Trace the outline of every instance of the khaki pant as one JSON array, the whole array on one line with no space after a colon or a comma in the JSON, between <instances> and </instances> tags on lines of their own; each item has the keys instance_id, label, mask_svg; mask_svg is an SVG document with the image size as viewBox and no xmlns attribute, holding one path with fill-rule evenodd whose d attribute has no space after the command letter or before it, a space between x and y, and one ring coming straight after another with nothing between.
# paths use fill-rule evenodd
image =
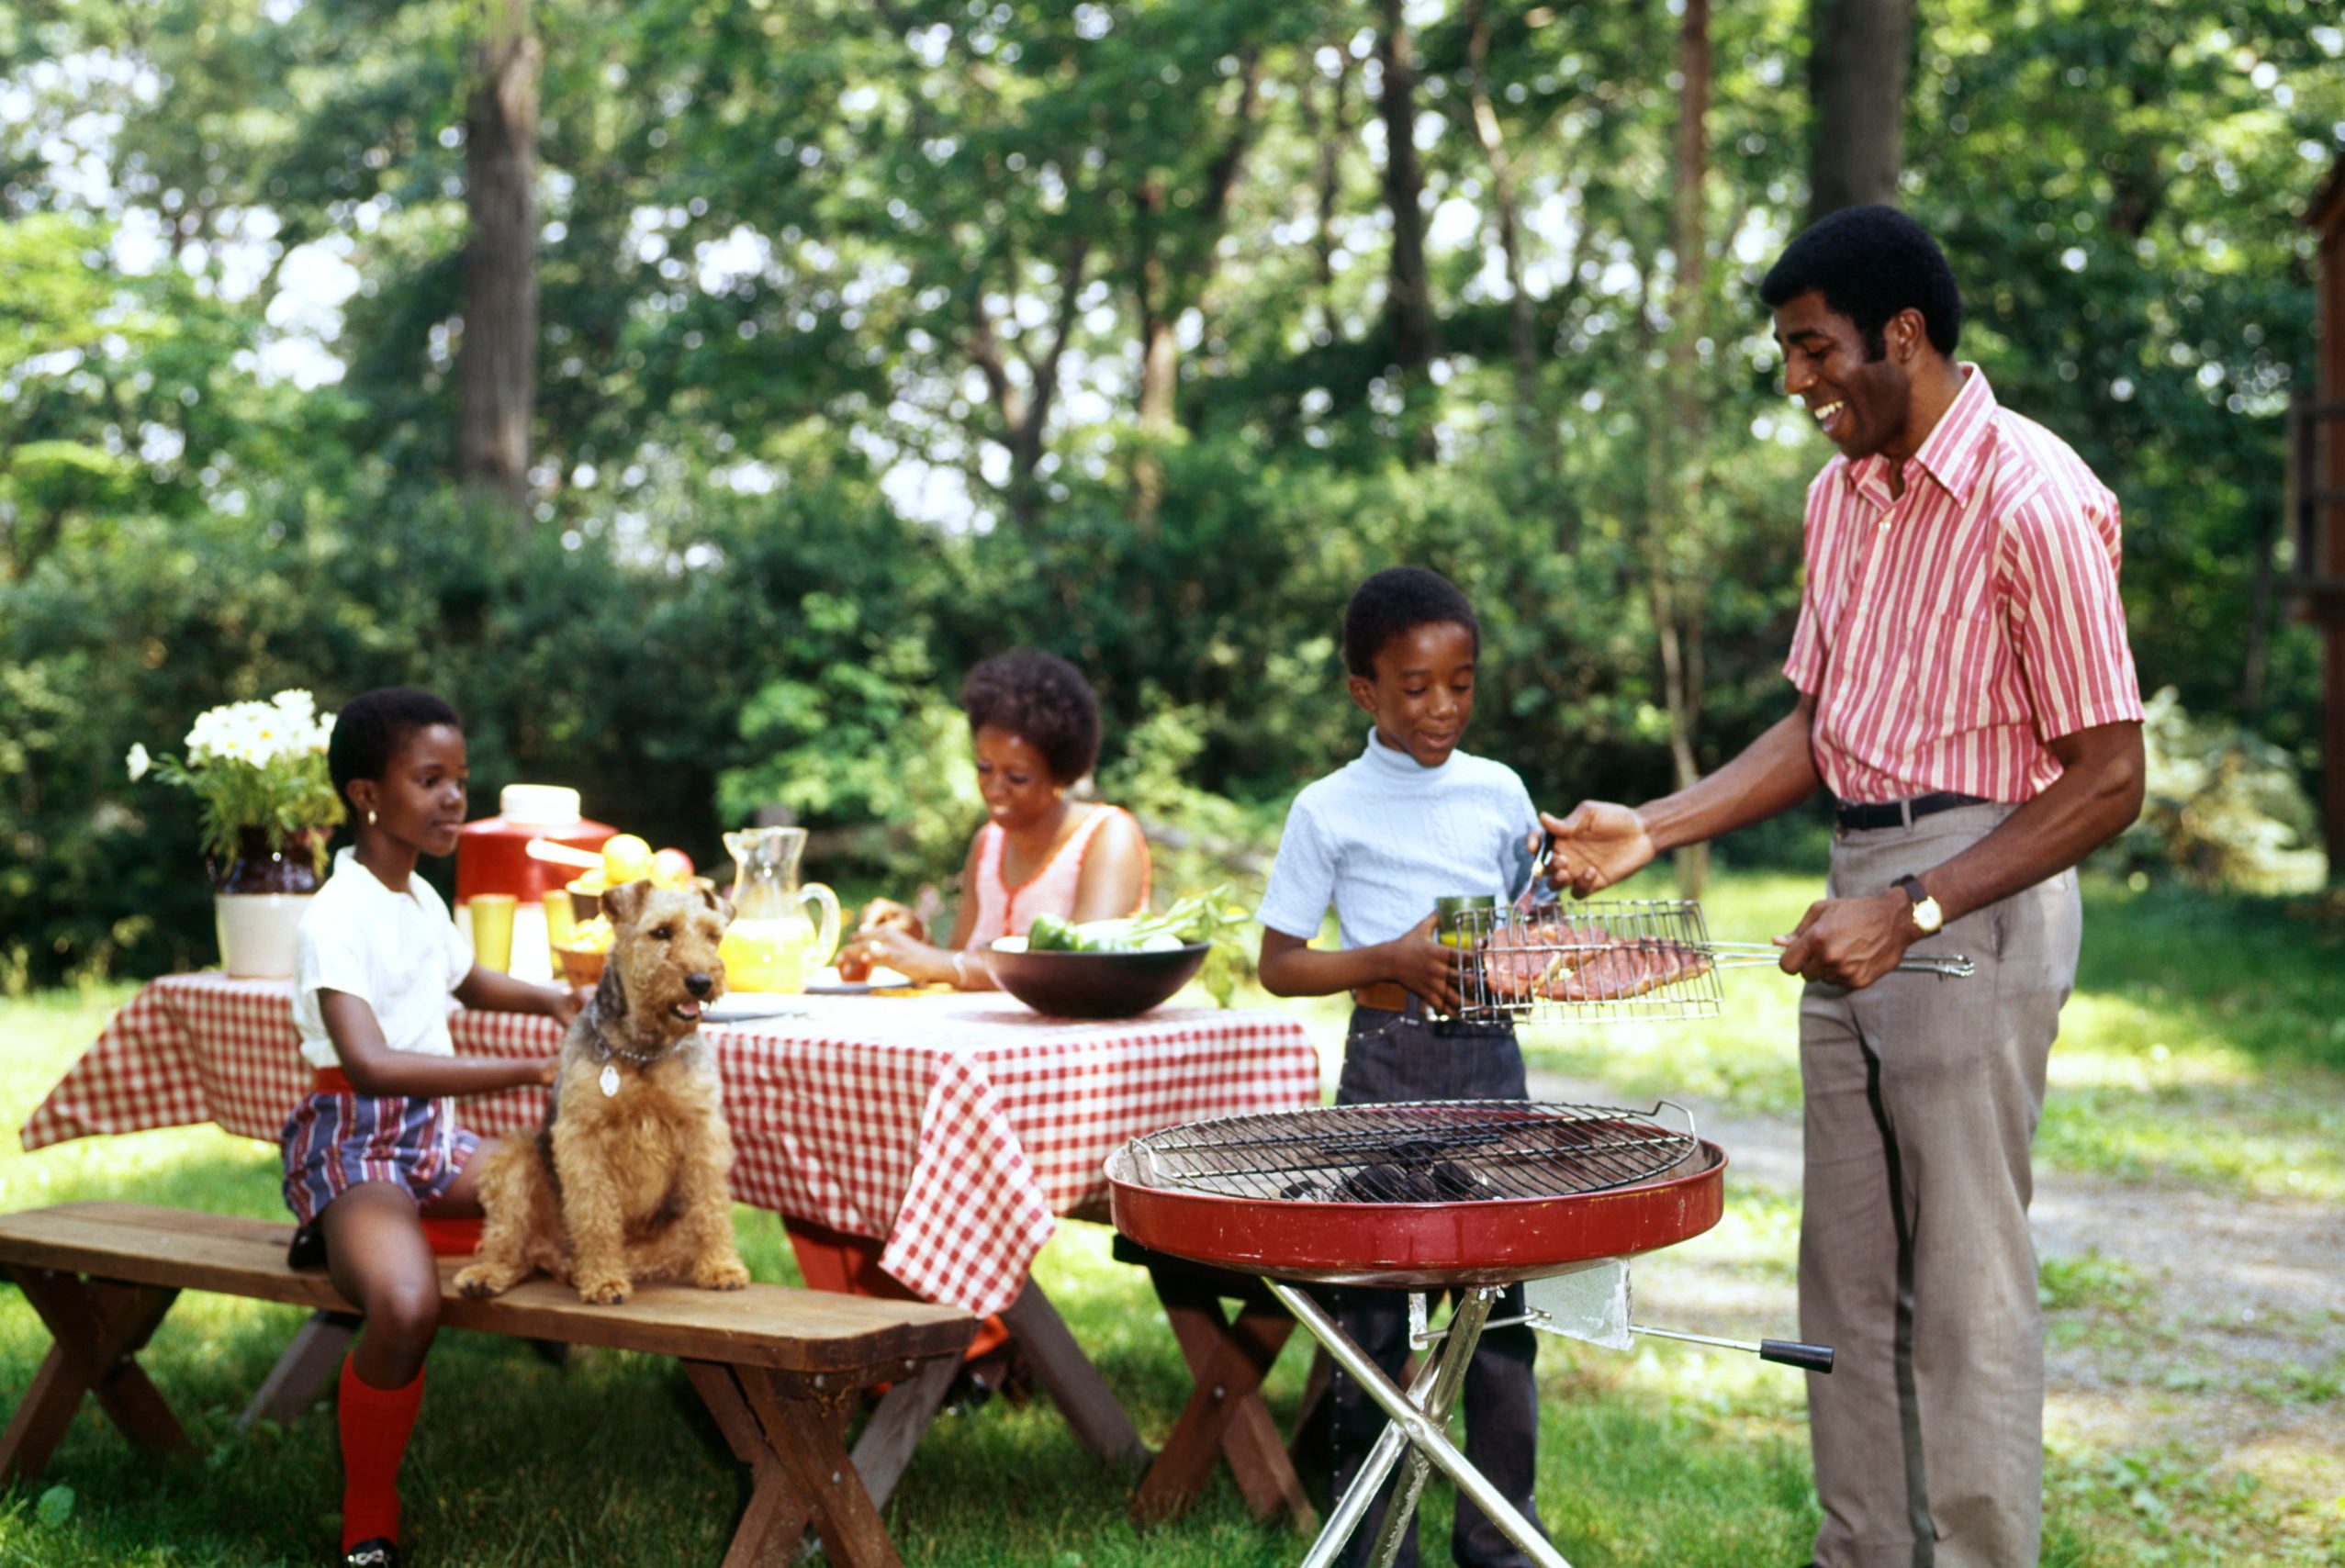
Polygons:
<instances>
[{"instance_id":1,"label":"khaki pant","mask_svg":"<svg viewBox=\"0 0 2345 1568\"><path fill-rule=\"evenodd\" d=\"M2030 1154L2060 1009L2073 987L2081 914L2072 870L1958 920L1911 951L1968 954L1980 967L1968 980L1896 972L1860 992L1812 982L1802 992L1801 1035L1805 1147L1800 1273L1801 1338L1837 1349L1836 1371L1808 1378L1813 1460L1823 1516L1813 1555L1823 1568L2033 1568L2040 1544L2043 1355L2036 1256L2026 1217L2032 1191ZM1839 834L1830 861L1833 896L1867 896L1945 861L1993 829L2014 808L1984 805L1947 811L1905 826Z\"/></svg>"}]
</instances>

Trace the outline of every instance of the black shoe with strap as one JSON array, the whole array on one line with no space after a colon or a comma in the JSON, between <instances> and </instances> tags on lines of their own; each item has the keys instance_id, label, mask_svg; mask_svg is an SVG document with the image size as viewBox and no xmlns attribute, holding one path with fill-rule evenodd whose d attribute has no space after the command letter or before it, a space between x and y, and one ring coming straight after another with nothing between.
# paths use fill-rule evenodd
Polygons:
<instances>
[{"instance_id":1,"label":"black shoe with strap","mask_svg":"<svg viewBox=\"0 0 2345 1568\"><path fill-rule=\"evenodd\" d=\"M333 1560L338 1568L398 1568L399 1555L397 1544L388 1538L376 1537L353 1545Z\"/></svg>"}]
</instances>

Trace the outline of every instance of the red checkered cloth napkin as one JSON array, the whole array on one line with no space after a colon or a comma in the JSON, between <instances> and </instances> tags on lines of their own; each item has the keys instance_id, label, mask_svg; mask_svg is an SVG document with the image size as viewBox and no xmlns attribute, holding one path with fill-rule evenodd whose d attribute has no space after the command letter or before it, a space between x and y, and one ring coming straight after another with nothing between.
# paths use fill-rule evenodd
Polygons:
<instances>
[{"instance_id":1,"label":"red checkered cloth napkin","mask_svg":"<svg viewBox=\"0 0 2345 1568\"><path fill-rule=\"evenodd\" d=\"M881 1266L922 1296L988 1314L1012 1302L1059 1215L1098 1212L1105 1201L1104 1159L1127 1139L1180 1123L1318 1103L1318 1060L1301 1025L1281 1014L1163 1008L1135 1020L1092 1023L1042 1018L1005 995L971 994L911 998L808 997L804 1014L715 1028L727 1112L738 1153L731 1182L741 1202L886 1241ZM23 1127L27 1150L80 1137L212 1120L230 1131L272 1141L310 1084L291 1021L290 985L196 974L158 980L135 996ZM560 1038L549 1019L458 1010L451 1025L460 1053L525 1057L552 1053ZM520 1090L466 1100L463 1124L487 1135L536 1125L543 1092Z\"/></svg>"}]
</instances>

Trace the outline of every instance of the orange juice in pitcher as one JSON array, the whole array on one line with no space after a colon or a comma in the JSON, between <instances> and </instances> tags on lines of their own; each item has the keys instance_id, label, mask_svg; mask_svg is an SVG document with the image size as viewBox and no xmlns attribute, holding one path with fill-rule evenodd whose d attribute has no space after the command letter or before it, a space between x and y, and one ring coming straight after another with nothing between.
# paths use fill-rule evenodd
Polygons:
<instances>
[{"instance_id":1,"label":"orange juice in pitcher","mask_svg":"<svg viewBox=\"0 0 2345 1568\"><path fill-rule=\"evenodd\" d=\"M821 883L798 884L797 870L807 835L802 827L766 827L727 834L724 841L735 858L736 872L733 894L735 916L720 945L729 991L746 992L799 992L804 990L810 973L827 960L838 942L841 912L834 891Z\"/></svg>"}]
</instances>

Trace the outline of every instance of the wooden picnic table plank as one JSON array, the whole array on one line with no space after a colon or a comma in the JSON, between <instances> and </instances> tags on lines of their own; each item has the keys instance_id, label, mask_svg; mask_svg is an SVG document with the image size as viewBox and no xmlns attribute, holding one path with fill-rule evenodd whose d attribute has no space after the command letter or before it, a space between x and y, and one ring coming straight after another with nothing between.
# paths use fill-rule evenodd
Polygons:
<instances>
[{"instance_id":1,"label":"wooden picnic table plank","mask_svg":"<svg viewBox=\"0 0 2345 1568\"><path fill-rule=\"evenodd\" d=\"M894 1302L755 1284L738 1292L712 1292L677 1285L646 1285L617 1307L588 1305L567 1286L540 1276L499 1297L478 1302L455 1294L451 1280L465 1260L442 1260L443 1327L670 1355L813 1376L874 1373L867 1382L909 1373L929 1358L957 1353L971 1332L971 1318L959 1308L914 1302ZM344 1313L353 1311L322 1271L292 1271L283 1261L293 1227L277 1222L94 1201L0 1216L0 1255L14 1264L149 1285L203 1290Z\"/></svg>"}]
</instances>

